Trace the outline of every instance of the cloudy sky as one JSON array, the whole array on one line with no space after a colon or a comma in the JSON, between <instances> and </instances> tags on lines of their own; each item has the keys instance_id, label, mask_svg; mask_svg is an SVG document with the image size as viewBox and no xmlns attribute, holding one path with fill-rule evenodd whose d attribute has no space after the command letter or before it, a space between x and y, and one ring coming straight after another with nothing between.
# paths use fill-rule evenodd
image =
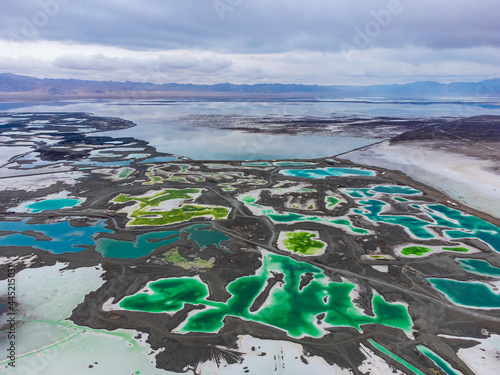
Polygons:
<instances>
[{"instance_id":1,"label":"cloudy sky","mask_svg":"<svg viewBox=\"0 0 500 375\"><path fill-rule=\"evenodd\" d=\"M93 79L102 80L195 83L267 83L342 84L363 85L377 83L394 83L430 80L441 82L464 81L478 81L500 76L500 8L495 0L282 0L26 0L3 0L0 16L0 71L39 77Z\"/></svg>"}]
</instances>

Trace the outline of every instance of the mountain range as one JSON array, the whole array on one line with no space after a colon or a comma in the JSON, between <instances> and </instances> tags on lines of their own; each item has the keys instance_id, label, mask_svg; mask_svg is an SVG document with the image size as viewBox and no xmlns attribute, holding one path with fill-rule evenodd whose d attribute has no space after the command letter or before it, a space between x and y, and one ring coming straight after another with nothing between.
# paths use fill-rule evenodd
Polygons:
<instances>
[{"instance_id":1,"label":"mountain range","mask_svg":"<svg viewBox=\"0 0 500 375\"><path fill-rule=\"evenodd\" d=\"M500 97L500 79L496 78L477 82L457 82L445 84L429 81L401 84L395 84L360 86L332 85L328 86L273 83L269 84L235 84L225 83L209 85L172 83L158 84L143 82L133 82L97 81L74 79L42 79L3 72L0 76L0 99L29 97L40 98L104 97L141 97L145 98L180 97L288 97L337 99L360 98L410 99L441 98L460 98L479 99Z\"/></svg>"}]
</instances>

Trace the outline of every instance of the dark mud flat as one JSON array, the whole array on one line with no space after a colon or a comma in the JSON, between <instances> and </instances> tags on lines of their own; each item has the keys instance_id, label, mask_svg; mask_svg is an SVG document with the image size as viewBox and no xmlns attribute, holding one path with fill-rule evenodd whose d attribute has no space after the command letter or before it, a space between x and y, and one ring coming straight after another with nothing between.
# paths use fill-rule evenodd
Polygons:
<instances>
[{"instance_id":1,"label":"dark mud flat","mask_svg":"<svg viewBox=\"0 0 500 375\"><path fill-rule=\"evenodd\" d=\"M66 156L57 158L57 163L84 174L73 185L55 184L27 193L21 189L11 189L0 195L0 236L6 242L14 235L22 235L27 244L0 244L0 255L9 258L35 255L30 265L20 264L16 272L21 276L24 267L38 268L62 262L73 268L103 265L105 282L100 288L86 295L83 302L74 308L69 319L80 326L104 330L131 329L148 334L148 343L156 353L156 367L181 373L208 360L222 365L243 362L248 354L239 347L239 337L247 335L264 340L280 340L300 344L303 348L303 362L314 355L357 374L364 373L358 368L368 359L363 347L368 348L393 367L405 373L409 371L403 363L384 354L371 344L371 339L426 374L429 368L442 371L416 348L419 344L429 347L464 374L475 374L457 353L500 331L500 309L458 305L432 286L428 279L437 277L469 282L488 283L495 279L466 272L455 259L460 258L484 260L500 268L500 248L494 237L485 235L500 225L494 218L462 206L435 190L416 182L399 172L360 165L333 158L290 161L313 163L308 165L281 165L272 160L260 163L172 160L162 163L141 161L169 154L160 154L140 140L92 137L73 129L70 135L58 135ZM328 246L323 255L306 256L297 251L285 250L279 242L280 232L311 231ZM36 212L23 212L18 206L25 201L36 201L62 190L82 200L80 205ZM126 309L124 303L156 282L170 283L168 296L155 295L165 303L163 311L146 297L140 307ZM68 221L69 231L80 232L91 231L87 237L81 234L66 251L55 252L49 245L63 230L49 231ZM456 228L456 218L445 218L455 212L470 212L485 230L471 235L472 227ZM406 246L430 247L433 252L424 256L403 256L400 248ZM148 154L124 166L107 164L135 153ZM57 157L53 145L39 153L41 161ZM186 288L195 285L192 293L175 292L174 281ZM445 231L465 229L468 234L454 238ZM304 171L326 173L319 178L299 176ZM215 310L220 327L203 314ZM440 251L444 248L467 248L468 252ZM80 153L74 146L91 148L94 153ZM342 299L343 287L349 285L355 288ZM216 218L214 207L228 211ZM6 264L1 264L0 275L6 275ZM25 227L14 229L13 224L23 223ZM121 148L109 154L100 151ZM418 236L420 227L428 234ZM177 308L170 308L172 302L179 303ZM92 159L98 150L97 164ZM443 334L464 339L449 339Z\"/></svg>"},{"instance_id":2,"label":"dark mud flat","mask_svg":"<svg viewBox=\"0 0 500 375\"><path fill-rule=\"evenodd\" d=\"M86 113L0 113L2 120L0 127L2 137L0 144L7 151L11 147L20 146L29 147L33 150L18 155L14 155L0 167L4 169L4 174L12 175L36 174L57 169L62 170L88 168L98 166L125 166L131 163L158 157L169 157L176 159L175 155L159 153L145 142L135 138L117 138L91 135L94 133L127 129L135 126L133 122L117 118L105 118Z\"/></svg>"},{"instance_id":3,"label":"dark mud flat","mask_svg":"<svg viewBox=\"0 0 500 375\"><path fill-rule=\"evenodd\" d=\"M343 116L333 114L327 118L314 116L286 118L282 116L258 117L235 115L230 116L210 115L193 115L182 118L193 126L204 127L211 127L228 130L234 130L258 134L286 134L290 135L305 134L320 134L331 136L338 135L356 137L366 137L376 139L390 138L405 132L421 128L433 127L444 124L451 119L445 117L441 118L410 118L388 117L365 117Z\"/></svg>"},{"instance_id":4,"label":"dark mud flat","mask_svg":"<svg viewBox=\"0 0 500 375\"><path fill-rule=\"evenodd\" d=\"M414 130L406 132L393 138L391 142L399 142L419 140L467 140L479 142L500 142L500 116L476 116L473 117L457 119L445 122L434 126L424 127Z\"/></svg>"},{"instance_id":5,"label":"dark mud flat","mask_svg":"<svg viewBox=\"0 0 500 375\"><path fill-rule=\"evenodd\" d=\"M490 160L498 164L500 161L500 116L477 116L466 118L458 119L434 126L422 127L418 129L404 132L390 140L390 145L407 144L440 150L445 150L453 153L486 160Z\"/></svg>"}]
</instances>

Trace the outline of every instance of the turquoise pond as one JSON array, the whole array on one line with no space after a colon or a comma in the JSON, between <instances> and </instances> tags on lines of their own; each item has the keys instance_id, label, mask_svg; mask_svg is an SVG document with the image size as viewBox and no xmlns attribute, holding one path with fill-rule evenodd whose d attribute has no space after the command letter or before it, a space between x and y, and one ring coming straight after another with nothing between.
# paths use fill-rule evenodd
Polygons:
<instances>
[{"instance_id":1,"label":"turquoise pond","mask_svg":"<svg viewBox=\"0 0 500 375\"><path fill-rule=\"evenodd\" d=\"M140 235L137 236L135 241L126 241L107 238L100 238L97 242L96 250L101 253L105 257L109 258L128 259L135 259L149 254L159 247L175 242L179 239L179 231L162 231L158 232L153 232Z\"/></svg>"},{"instance_id":2,"label":"turquoise pond","mask_svg":"<svg viewBox=\"0 0 500 375\"><path fill-rule=\"evenodd\" d=\"M269 163L267 162L245 162L241 164L244 166L262 167L273 166Z\"/></svg>"},{"instance_id":3,"label":"turquoise pond","mask_svg":"<svg viewBox=\"0 0 500 375\"><path fill-rule=\"evenodd\" d=\"M434 233L428 229L428 226L432 224L432 222L426 221L413 216L384 214L383 211L389 204L379 200L369 199L371 200L362 200L358 202L362 205L362 209L356 209L352 212L363 215L368 219L375 222L402 226L410 231L415 236L422 239L431 239L436 237Z\"/></svg>"},{"instance_id":4,"label":"turquoise pond","mask_svg":"<svg viewBox=\"0 0 500 375\"><path fill-rule=\"evenodd\" d=\"M141 159L146 158L151 155L149 154L130 154L125 157L128 159Z\"/></svg>"},{"instance_id":5,"label":"turquoise pond","mask_svg":"<svg viewBox=\"0 0 500 375\"><path fill-rule=\"evenodd\" d=\"M378 193L393 194L412 195L421 194L421 191L408 186L379 185L369 188L359 188L353 189L349 188L344 190L347 194L353 198L361 198L365 197L369 198L374 196Z\"/></svg>"},{"instance_id":6,"label":"turquoise pond","mask_svg":"<svg viewBox=\"0 0 500 375\"><path fill-rule=\"evenodd\" d=\"M256 204L257 198L250 196L240 198L248 206L252 206L258 208L260 212L259 215L263 215L267 216L272 220L277 223L311 222L322 223L327 225L331 224L335 226L348 227L353 232L359 234L368 234L369 232L365 229L354 226L350 220L343 218L335 218L323 216L306 215L290 212L278 212L273 207Z\"/></svg>"},{"instance_id":7,"label":"turquoise pond","mask_svg":"<svg viewBox=\"0 0 500 375\"><path fill-rule=\"evenodd\" d=\"M105 238L100 238L97 242L96 250L101 253L104 257L122 259L136 259L148 255L159 247L178 242L180 233L184 232L188 233L188 239L196 242L200 249L204 249L211 244L222 250L221 243L230 239L224 233L209 229L210 225L206 224L195 224L177 231L161 231L148 233L137 236L135 241L128 241Z\"/></svg>"},{"instance_id":8,"label":"turquoise pond","mask_svg":"<svg viewBox=\"0 0 500 375\"><path fill-rule=\"evenodd\" d=\"M191 226L183 229L181 231L188 233L188 239L196 242L198 246L202 249L210 245L215 245L217 248L222 249L221 243L230 239L230 237L223 233L215 230L211 230L209 224L195 224Z\"/></svg>"},{"instance_id":9,"label":"turquoise pond","mask_svg":"<svg viewBox=\"0 0 500 375\"><path fill-rule=\"evenodd\" d=\"M442 231L452 239L476 238L487 244L494 250L500 252L500 228L478 217L466 214L460 211L441 204L424 205L412 204L411 207L418 210L423 214L427 216L427 220L415 216L386 214L384 211L390 205L384 201L373 199L357 200L357 203L362 206L358 209L353 209L354 213L362 215L369 220L379 223L383 223L402 226L408 230L411 234L420 239L432 239L437 237L434 231L429 226L449 228ZM354 198L359 198L371 194L369 190L392 194L416 194L420 192L412 188L407 189L403 187L378 187L369 189L347 189L350 196Z\"/></svg>"},{"instance_id":10,"label":"turquoise pond","mask_svg":"<svg viewBox=\"0 0 500 375\"><path fill-rule=\"evenodd\" d=\"M82 159L84 160L75 161L71 162L71 164L84 166L85 165L92 165L92 166L104 168L105 167L121 167L128 166L133 163L133 159L125 160L120 160L104 162L88 159Z\"/></svg>"},{"instance_id":11,"label":"turquoise pond","mask_svg":"<svg viewBox=\"0 0 500 375\"><path fill-rule=\"evenodd\" d=\"M429 358L436 365L448 375L464 375L459 371L453 368L450 363L449 363L433 351L426 347L422 345L418 345L417 348L420 352Z\"/></svg>"},{"instance_id":12,"label":"turquoise pond","mask_svg":"<svg viewBox=\"0 0 500 375\"><path fill-rule=\"evenodd\" d=\"M479 218L448 207L441 204L434 204L436 205L418 206L417 207L425 210L430 217L436 221L436 225L452 228L455 230L445 230L445 232L451 239L476 238L481 240L490 246L495 251L500 252L500 228L486 221Z\"/></svg>"},{"instance_id":13,"label":"turquoise pond","mask_svg":"<svg viewBox=\"0 0 500 375\"><path fill-rule=\"evenodd\" d=\"M434 288L446 296L446 298L455 304L466 307L492 309L500 309L500 294L493 291L489 285L479 282L468 282L442 278L428 278L428 280Z\"/></svg>"},{"instance_id":14,"label":"turquoise pond","mask_svg":"<svg viewBox=\"0 0 500 375\"><path fill-rule=\"evenodd\" d=\"M174 161L178 161L179 159L176 157L159 156L159 157L148 158L148 159L138 162L140 163L162 163Z\"/></svg>"},{"instance_id":15,"label":"turquoise pond","mask_svg":"<svg viewBox=\"0 0 500 375\"><path fill-rule=\"evenodd\" d=\"M47 200L36 202L29 205L26 207L30 210L28 212L37 213L48 210L56 210L64 208L71 208L77 206L82 201L79 199L47 199Z\"/></svg>"},{"instance_id":16,"label":"turquoise pond","mask_svg":"<svg viewBox=\"0 0 500 375\"><path fill-rule=\"evenodd\" d=\"M15 246L32 247L47 251L54 254L73 253L85 250L86 246L96 245L96 250L101 253L104 257L124 259L133 259L148 255L157 248L178 241L180 232L187 232L189 240L196 242L200 249L213 245L220 249L225 250L222 246L222 242L229 240L228 236L215 230L209 229L210 225L206 224L195 224L177 231L168 231L152 232L136 236L136 241L126 241L107 238L101 238L96 241L94 239L98 233L115 233L105 227L105 219L92 226L80 227L73 227L67 222L59 222L48 224L28 224L28 219L18 222L0 221L0 231L15 233L0 235L0 247L7 246ZM35 232L50 238L46 240L38 240L29 232Z\"/></svg>"},{"instance_id":17,"label":"turquoise pond","mask_svg":"<svg viewBox=\"0 0 500 375\"><path fill-rule=\"evenodd\" d=\"M477 259L455 259L465 271L479 275L485 276L496 277L500 278L500 268L492 266L491 264L486 261Z\"/></svg>"},{"instance_id":18,"label":"turquoise pond","mask_svg":"<svg viewBox=\"0 0 500 375\"><path fill-rule=\"evenodd\" d=\"M373 171L356 168L342 168L331 167L327 168L305 169L297 169L283 170L279 172L286 176L306 178L319 179L323 179L327 177L336 177L359 176L374 176L376 173Z\"/></svg>"},{"instance_id":19,"label":"turquoise pond","mask_svg":"<svg viewBox=\"0 0 500 375\"><path fill-rule=\"evenodd\" d=\"M410 374L412 373L416 375L426 375L425 373L421 371L410 363L393 353L383 346L372 339L368 339L368 342L375 348L386 355L407 368L410 372L406 372L405 374Z\"/></svg>"},{"instance_id":20,"label":"turquoise pond","mask_svg":"<svg viewBox=\"0 0 500 375\"><path fill-rule=\"evenodd\" d=\"M301 166L314 165L318 163L310 162L301 162L285 161L281 161L283 162L278 162L272 163L276 166L283 166L287 167L292 166Z\"/></svg>"},{"instance_id":21,"label":"turquoise pond","mask_svg":"<svg viewBox=\"0 0 500 375\"><path fill-rule=\"evenodd\" d=\"M20 222L10 222L4 221L0 222L0 231L17 232L0 236L1 246L28 246L44 250L54 254L71 253L79 252L85 250L85 246L90 246L94 245L93 237L98 233L112 233L112 231L105 228L105 220L102 220L98 223L92 226L82 227L73 227L67 222L60 222L48 224L27 224L28 218ZM50 240L38 240L27 232L32 231L40 233L52 239Z\"/></svg>"}]
</instances>

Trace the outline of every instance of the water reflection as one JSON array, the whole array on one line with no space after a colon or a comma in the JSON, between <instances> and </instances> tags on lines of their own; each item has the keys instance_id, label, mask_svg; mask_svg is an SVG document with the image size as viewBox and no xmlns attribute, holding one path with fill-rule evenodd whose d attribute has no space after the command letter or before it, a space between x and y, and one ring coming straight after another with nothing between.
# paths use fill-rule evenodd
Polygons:
<instances>
[{"instance_id":1,"label":"water reflection","mask_svg":"<svg viewBox=\"0 0 500 375\"><path fill-rule=\"evenodd\" d=\"M369 136L362 138L302 134L296 135L274 134L254 134L194 125L188 118L193 115L240 116L288 118L312 116L316 117L353 116L368 118L376 116L420 117L463 116L500 112L500 109L484 108L478 105L466 105L462 103L431 104L421 105L417 103L368 103L317 101L279 101L259 102L195 101L127 100L91 101L66 101L41 103L0 103L0 110L8 110L12 112L90 112L99 116L119 117L136 122L137 127L120 131L104 132L99 134L117 137L134 137L147 141L159 151L188 157L200 160L241 160L311 158L330 156L372 143L373 139Z\"/></svg>"}]
</instances>

